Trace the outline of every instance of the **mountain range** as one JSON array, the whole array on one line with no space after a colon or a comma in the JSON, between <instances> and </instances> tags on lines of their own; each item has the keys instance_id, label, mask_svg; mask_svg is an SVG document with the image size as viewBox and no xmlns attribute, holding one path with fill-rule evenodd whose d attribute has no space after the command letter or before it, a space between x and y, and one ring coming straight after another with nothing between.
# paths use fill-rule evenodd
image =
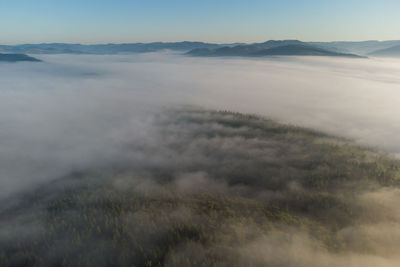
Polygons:
<instances>
[{"instance_id":1,"label":"mountain range","mask_svg":"<svg viewBox=\"0 0 400 267\"><path fill-rule=\"evenodd\" d=\"M297 40L271 40L266 42L249 44L239 43L221 44L201 42L163 42L143 43L105 44L79 44L57 43L30 44L10 45L0 45L0 53L25 54L110 54L141 53L154 52L166 50L198 56L255 56L278 55L307 55L355 57L360 56L399 56L400 40L388 41L339 42L304 42Z\"/></svg>"},{"instance_id":2,"label":"mountain range","mask_svg":"<svg viewBox=\"0 0 400 267\"><path fill-rule=\"evenodd\" d=\"M361 58L361 56L354 54L343 53L332 51L314 46L303 43L295 43L291 42L287 43L283 42L278 44L271 45L267 44L268 42L261 45L243 45L232 47L226 47L214 49L202 48L192 50L186 54L196 56L212 56L216 57L223 56L240 56L251 57L274 56L332 56Z\"/></svg>"},{"instance_id":3,"label":"mountain range","mask_svg":"<svg viewBox=\"0 0 400 267\"><path fill-rule=\"evenodd\" d=\"M88 45L78 44L53 43L35 44L9 45L0 45L0 52L15 53L44 54L107 54L130 53L137 53L156 52L161 50L188 51L197 48L216 48L222 46L219 44L215 44L199 42L188 42L184 42L166 43L165 42L143 43L110 44L92 44Z\"/></svg>"}]
</instances>

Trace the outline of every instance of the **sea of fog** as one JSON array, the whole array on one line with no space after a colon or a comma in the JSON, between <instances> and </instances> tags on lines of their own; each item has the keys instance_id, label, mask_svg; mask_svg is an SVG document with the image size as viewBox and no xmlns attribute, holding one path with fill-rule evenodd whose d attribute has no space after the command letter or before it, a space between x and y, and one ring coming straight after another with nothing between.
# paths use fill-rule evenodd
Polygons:
<instances>
[{"instance_id":1,"label":"sea of fog","mask_svg":"<svg viewBox=\"0 0 400 267\"><path fill-rule=\"evenodd\" d=\"M168 53L151 53L135 55L39 55L44 63L0 63L0 199L30 187L65 175L72 171L125 159L124 144L148 140L152 127L152 120L167 108L189 105L198 107L258 114L280 121L313 128L337 135L353 139L361 144L386 150L395 154L400 153L400 59L355 59L323 57L275 57L259 59L233 58L197 58Z\"/></svg>"}]
</instances>

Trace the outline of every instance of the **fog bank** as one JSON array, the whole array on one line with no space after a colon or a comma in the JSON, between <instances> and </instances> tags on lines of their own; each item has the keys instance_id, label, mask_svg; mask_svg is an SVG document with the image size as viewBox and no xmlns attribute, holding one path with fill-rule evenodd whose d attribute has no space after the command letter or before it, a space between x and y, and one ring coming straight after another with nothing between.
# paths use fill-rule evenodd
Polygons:
<instances>
[{"instance_id":1,"label":"fog bank","mask_svg":"<svg viewBox=\"0 0 400 267\"><path fill-rule=\"evenodd\" d=\"M400 152L398 137L400 133L400 110L398 106L400 77L400 61L392 59L351 59L307 57L274 57L262 59L224 59L194 58L165 54L151 54L107 56L73 55L49 55L40 57L45 63L0 64L0 142L2 148L0 152L0 197L49 179L62 176L73 170L115 162L125 158L123 144L147 137L153 118L167 107L179 105L194 105L199 107L259 114L281 121L314 128L342 136L353 138L360 143L383 148L395 153Z\"/></svg>"}]
</instances>

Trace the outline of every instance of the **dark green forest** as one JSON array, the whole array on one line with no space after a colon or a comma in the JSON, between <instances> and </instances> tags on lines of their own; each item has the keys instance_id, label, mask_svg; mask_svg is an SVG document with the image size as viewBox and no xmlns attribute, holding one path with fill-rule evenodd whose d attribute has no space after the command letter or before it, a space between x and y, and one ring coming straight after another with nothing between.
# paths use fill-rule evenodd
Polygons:
<instances>
[{"instance_id":1,"label":"dark green forest","mask_svg":"<svg viewBox=\"0 0 400 267\"><path fill-rule=\"evenodd\" d=\"M363 147L349 140L309 129L283 124L261 117L230 112L183 108L170 110L155 117L151 137L138 143L126 144L127 153L132 153L131 161L90 169L73 170L65 176L8 200L0 211L0 266L230 266L397 266L400 231L400 217L396 203L400 198L400 162L390 155L372 148Z\"/></svg>"}]
</instances>

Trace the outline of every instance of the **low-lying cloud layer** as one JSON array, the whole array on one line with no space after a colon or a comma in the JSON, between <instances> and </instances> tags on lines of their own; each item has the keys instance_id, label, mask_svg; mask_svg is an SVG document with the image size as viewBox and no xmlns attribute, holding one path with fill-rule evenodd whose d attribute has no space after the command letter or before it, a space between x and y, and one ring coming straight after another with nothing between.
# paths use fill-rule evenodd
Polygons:
<instances>
[{"instance_id":1,"label":"low-lying cloud layer","mask_svg":"<svg viewBox=\"0 0 400 267\"><path fill-rule=\"evenodd\" d=\"M134 138L145 135L147 125L151 123L149 114L156 114L163 107L177 105L197 105L202 107L258 114L303 126L311 127L354 139L369 145L381 147L396 153L400 151L398 139L400 128L398 121L400 110L398 106L400 75L400 61L388 59L349 59L301 57L297 58L243 59L216 59L194 58L168 54L148 54L144 55L104 56L72 56L62 55L41 57L46 63L0 64L1 87L0 92L0 140L2 148L0 152L0 198L23 186L63 174L69 170L119 156L121 151L118 145L122 138Z\"/></svg>"},{"instance_id":2,"label":"low-lying cloud layer","mask_svg":"<svg viewBox=\"0 0 400 267\"><path fill-rule=\"evenodd\" d=\"M397 182L397 164L371 151L365 152L355 147L347 147L344 140L334 139L319 133L294 131L273 140L276 125L271 121L267 130L250 119L254 125L238 125L233 115L198 112L186 106L257 114L353 139L362 144L385 149L396 154L400 152L398 119L400 115L398 105L400 77L400 61L388 59L351 59L299 57L282 57L263 59L217 59L193 58L170 54L108 56L71 55L43 56L44 63L0 64L0 200L17 200L16 195L41 186L52 189L47 182L88 172L101 181L106 176L113 178L110 187L127 196L150 198L160 202L160 207L150 207L165 216L157 219L150 210L132 211L118 215L128 239L139 238L150 249L171 225L193 224L196 228L207 218L189 209L205 203L195 197L202 194L226 195L235 198L225 200L229 208L223 221L228 227L225 233L216 236L216 247L187 243L165 257L164 262L171 265L183 264L188 256L201 260L217 253L238 255L242 265L250 261L256 265L287 266L395 266L400 262L396 252L400 247L400 220L396 204L399 199L399 189L386 187ZM306 215L327 227L327 239L334 235L334 241L318 238L298 225L282 227L254 223L234 217L243 215L235 197L254 210L254 218L263 217L257 202L283 208L287 206L299 212L298 216ZM26 239L39 238L53 212L47 204L59 196L51 191L38 199L39 204L27 214L17 214L10 219L1 217L2 212L16 203L4 201L0 208L0 246L15 231ZM79 208L60 215L67 221L81 216ZM336 252L326 246L330 243L346 244L346 254L338 246ZM306 227L315 228L316 235L323 231L305 220ZM182 200L188 201L177 207L167 205ZM33 220L30 214L46 214ZM147 231L154 232L154 236L140 235ZM54 254L64 246L57 243ZM97 202L89 197L85 205ZM287 216L296 225L298 218ZM332 205L335 209L324 209L323 205ZM356 197L352 195L356 189L361 191ZM313 203L314 197L325 202ZM352 153L358 157L350 162ZM112 204L119 198L110 197ZM103 196L113 194L106 190Z\"/></svg>"}]
</instances>

